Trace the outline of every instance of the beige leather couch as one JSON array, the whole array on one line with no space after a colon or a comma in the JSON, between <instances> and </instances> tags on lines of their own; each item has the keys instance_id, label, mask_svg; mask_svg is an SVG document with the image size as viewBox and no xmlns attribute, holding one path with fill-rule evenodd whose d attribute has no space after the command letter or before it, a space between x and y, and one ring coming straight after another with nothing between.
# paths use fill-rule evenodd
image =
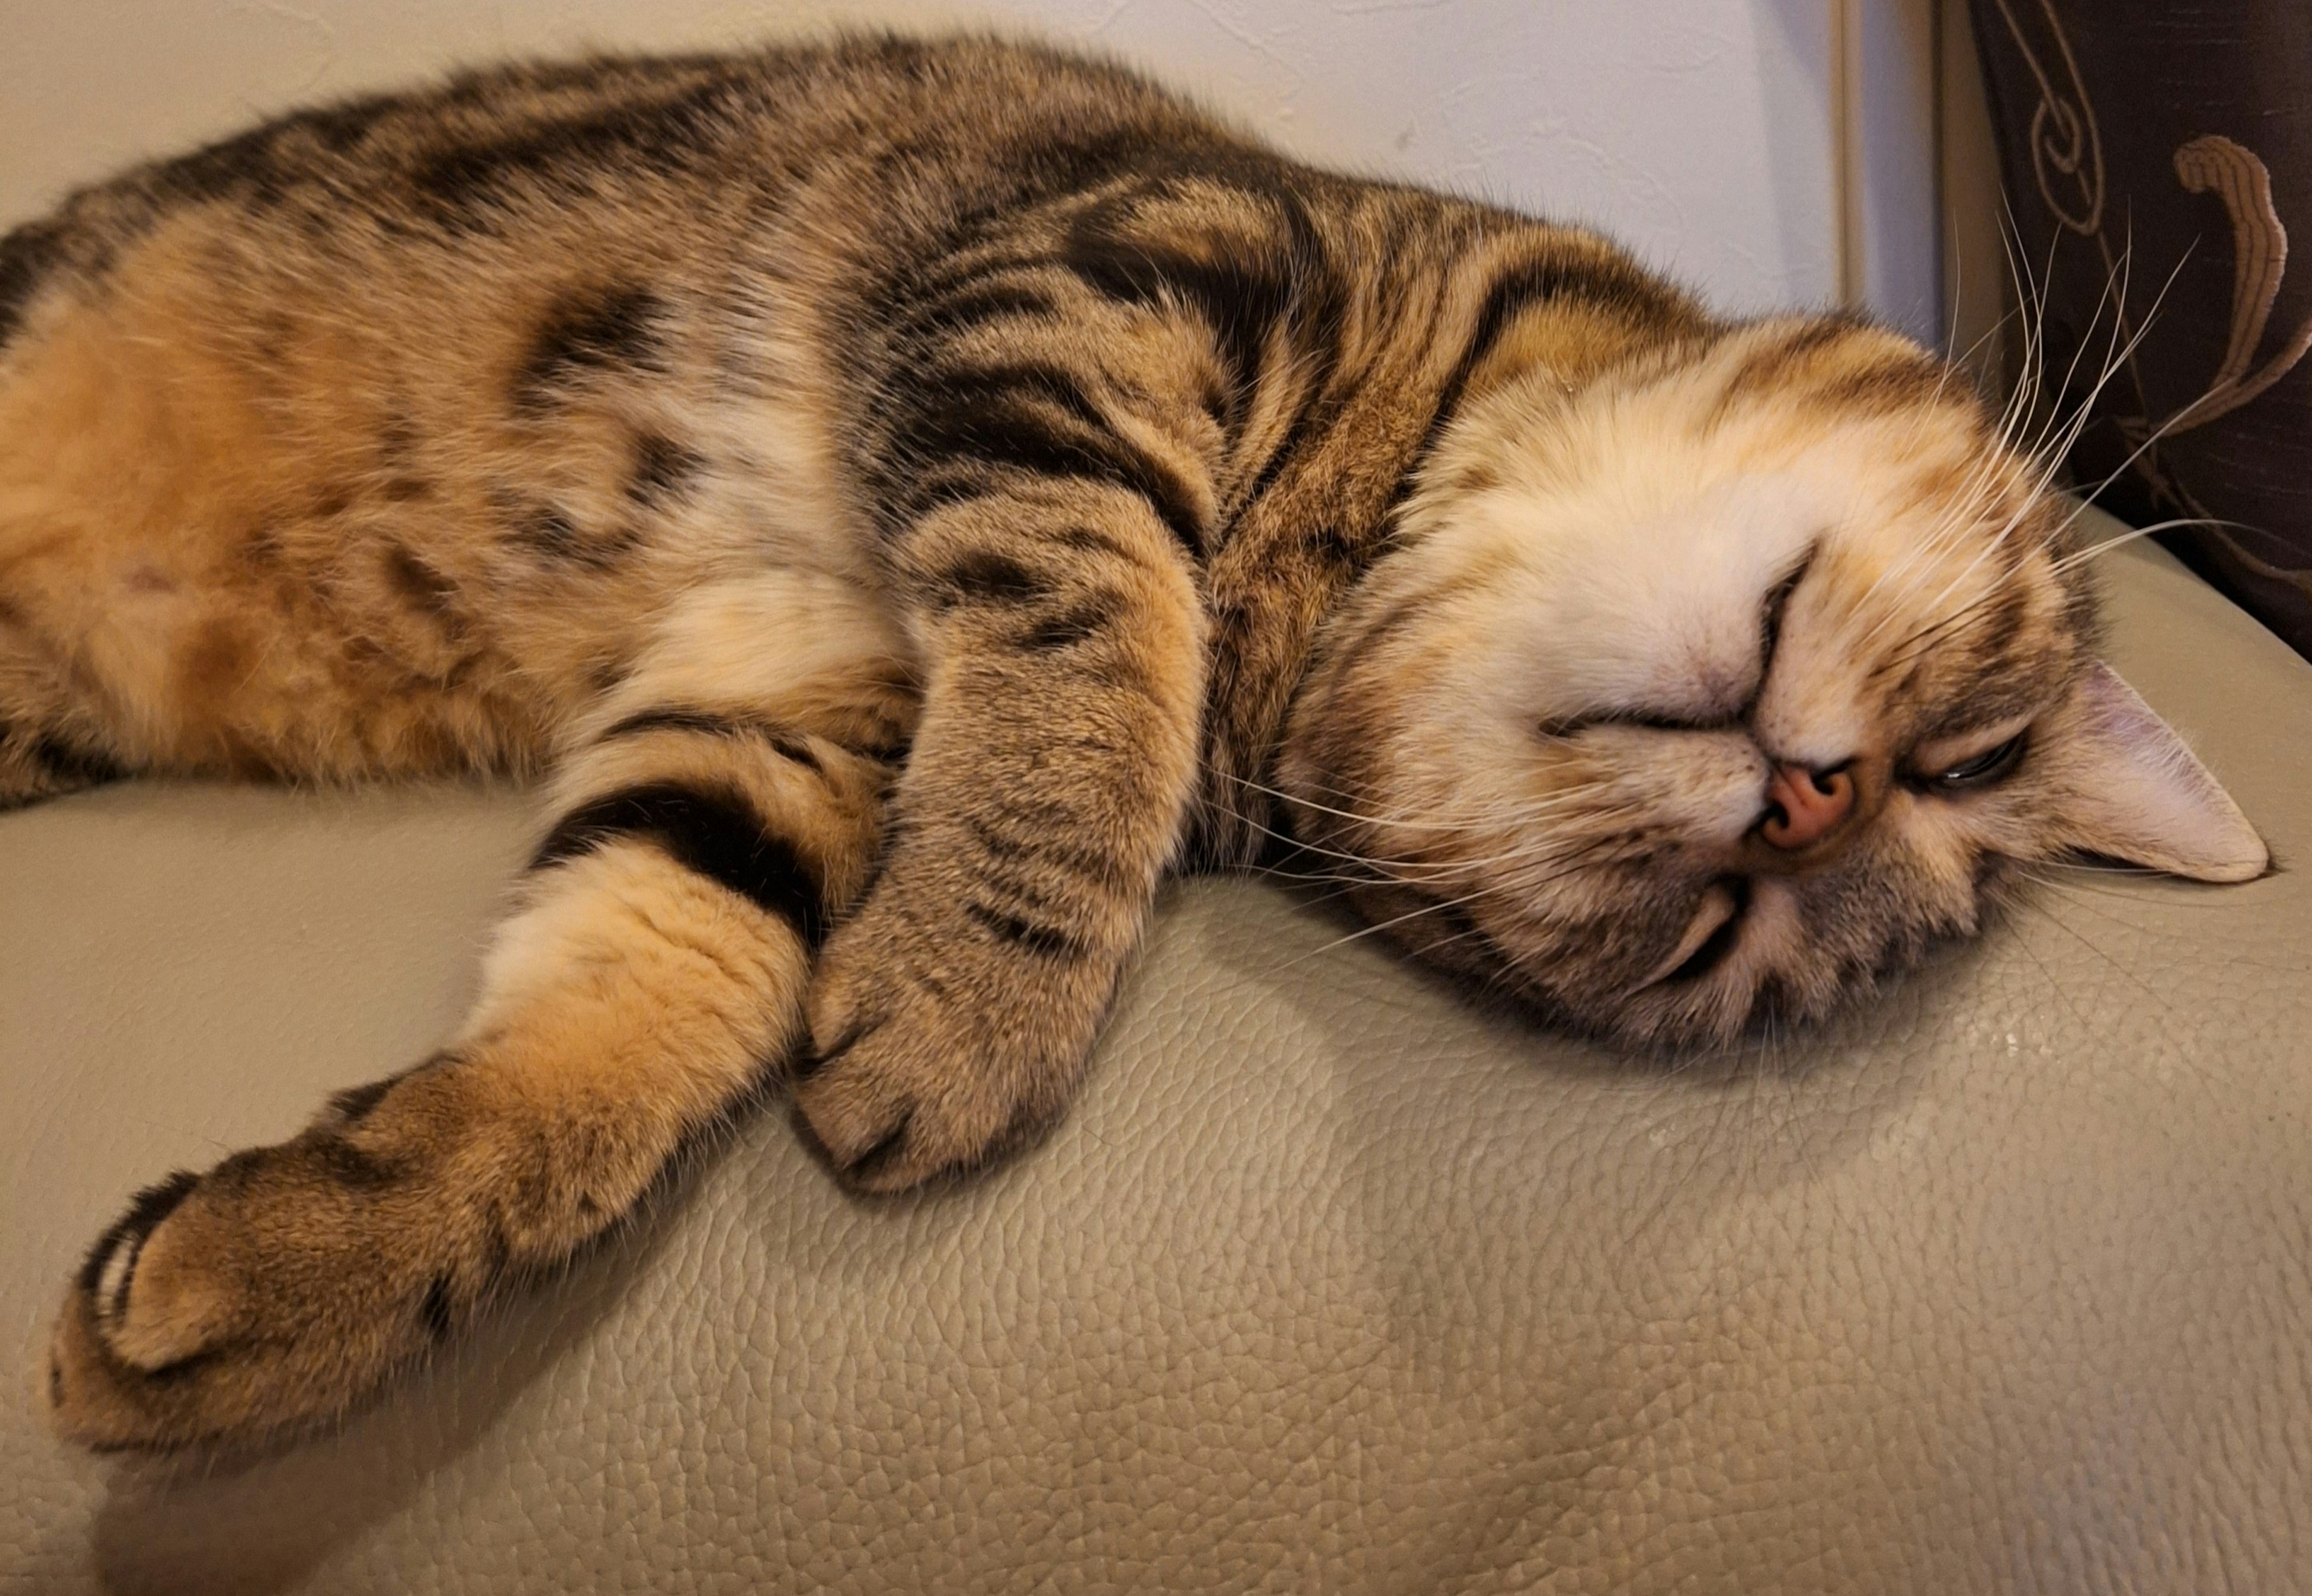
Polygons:
<instances>
[{"instance_id":1,"label":"beige leather couch","mask_svg":"<svg viewBox=\"0 0 2312 1596\"><path fill-rule=\"evenodd\" d=\"M2312 853L2312 670L2168 560L2138 545L2110 556L2117 664L2197 745L2272 841L2281 872L2236 890L2066 871L2006 925L1827 1034L1671 1073L1468 1013L1322 912L1256 881L1174 889L1076 1114L1042 1151L960 1194L871 1205L839 1196L772 1111L695 1172L646 1227L523 1303L339 1436L258 1460L170 1467L96 1460L59 1448L39 1428L36 1377L48 1316L80 1249L139 1183L296 1127L323 1093L416 1058L450 1026L528 820L521 797L421 791L349 798L135 785L0 818L0 1128L6 1175L0 1335L14 1377L0 1426L0 1588L11 1592L2291 1592L2312 1587L2312 876L2286 867Z\"/></svg>"}]
</instances>

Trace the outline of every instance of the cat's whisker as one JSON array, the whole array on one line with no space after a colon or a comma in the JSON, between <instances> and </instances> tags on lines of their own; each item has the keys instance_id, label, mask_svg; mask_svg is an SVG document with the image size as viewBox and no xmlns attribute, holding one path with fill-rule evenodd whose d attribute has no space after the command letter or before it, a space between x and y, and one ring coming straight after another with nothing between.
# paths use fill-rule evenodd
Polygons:
<instances>
[{"instance_id":1,"label":"cat's whisker","mask_svg":"<svg viewBox=\"0 0 2312 1596\"><path fill-rule=\"evenodd\" d=\"M2244 523L2216 517L2194 516L2176 518L2129 529L2123 532L2085 546L2058 563L2058 569L2069 570L2141 539L2166 531L2187 528L2210 528L2227 527L2240 530L2253 530Z\"/></svg>"},{"instance_id":2,"label":"cat's whisker","mask_svg":"<svg viewBox=\"0 0 2312 1596\"><path fill-rule=\"evenodd\" d=\"M2157 427L2149 431L2144 440L2127 454L2094 488L2079 496L2079 503L2062 525L2068 530L2101 493L2159 443L2189 415L2189 407L2170 416ZM2205 517L2196 517L2168 523L2168 527L2188 524L2236 527L2244 530L2255 530L2241 523ZM2075 552L2075 557L2123 539L2108 539Z\"/></svg>"},{"instance_id":3,"label":"cat's whisker","mask_svg":"<svg viewBox=\"0 0 2312 1596\"><path fill-rule=\"evenodd\" d=\"M1375 852L1353 852L1330 847L1278 830L1231 809L1230 817L1264 837L1300 850L1365 868L1370 873L1354 878L1359 884L1371 884L1386 876L1412 882L1448 878L1522 857L1516 849L1497 855L1428 860L1397 857ZM1521 811L1520 818L1531 818L1529 811Z\"/></svg>"},{"instance_id":4,"label":"cat's whisker","mask_svg":"<svg viewBox=\"0 0 2312 1596\"><path fill-rule=\"evenodd\" d=\"M2069 936L2162 1009L2174 1013L2173 1004L2139 973L2121 962L2099 945L2039 903L2027 898L2020 900L2026 908L2036 913Z\"/></svg>"},{"instance_id":5,"label":"cat's whisker","mask_svg":"<svg viewBox=\"0 0 2312 1596\"><path fill-rule=\"evenodd\" d=\"M2098 861L2072 858L2057 858L2034 862L2028 868L2036 871L2061 871L2151 880L2167 879L2165 873L2148 866L2120 862Z\"/></svg>"},{"instance_id":6,"label":"cat's whisker","mask_svg":"<svg viewBox=\"0 0 2312 1596\"><path fill-rule=\"evenodd\" d=\"M2107 273L2101 293L2055 392L2071 393L2080 363L2087 357L2092 336L2107 304L2113 308L2113 326L2101 366L2088 396L2068 414L2050 412L2045 428L2020 452L2027 457L2055 464L2067 455L2080 430L2089 422L2095 400L2128 359L2158 317L2165 296L2183 267L2181 261L2156 297L2141 328L2129 336L2126 324L2126 298L2132 280L2132 238L2123 250L2115 272Z\"/></svg>"},{"instance_id":7,"label":"cat's whisker","mask_svg":"<svg viewBox=\"0 0 2312 1596\"><path fill-rule=\"evenodd\" d=\"M1454 899L1434 902L1381 921L1375 922L1328 942L1288 962L1285 968L1331 953L1352 943L1427 915L1463 908L1486 896L1482 888Z\"/></svg>"},{"instance_id":8,"label":"cat's whisker","mask_svg":"<svg viewBox=\"0 0 2312 1596\"><path fill-rule=\"evenodd\" d=\"M2047 461L2042 471L2042 492L2051 485L2052 476L2092 417L2093 408L2106 387L2150 330L2184 267L2181 260L2166 280L2138 329L2120 346L2117 334L2123 324L2128 268L2132 264L2132 250L2123 257L2123 269L2116 287L2106 279L2106 300L2098 303L2096 318L2099 320L2102 303L2115 303L2114 343L2095 383L2050 445L2044 435L2032 452ZM2000 528L1989 543L1929 601L1930 610L1937 610L2002 545L2031 511L2030 501L2024 502ZM2064 381L2067 390L2087 343L2083 337ZM1950 619L1956 621L1970 614L1975 606L1967 606ZM1916 635L1896 645L1899 651L1907 650Z\"/></svg>"},{"instance_id":9,"label":"cat's whisker","mask_svg":"<svg viewBox=\"0 0 2312 1596\"><path fill-rule=\"evenodd\" d=\"M2001 241L2011 269L2019 278L2019 303L2014 313L2024 337L2022 373L2001 411L1990 446L1980 452L1968 478L1962 483L1954 509L1913 550L1872 584L1874 592L1893 575L1908 574L1964 532L1981 495L1991 491L1992 469L2011 455L2022 454L2039 462L2035 468L2044 490L2060 462L2061 453L2048 454L2044 434L2038 445L2026 451L2020 443L2020 432L2036 408L2036 400L2043 381L2043 364L2037 355L2044 321L2045 299L2052 281L2054 241L2051 240L2047 269L2034 279L2020 252L2020 238L2010 212L2001 214ZM1859 640L1867 647L1893 618L1891 611ZM2108 354L2099 381L2106 381L2125 355ZM2104 296L2089 325L2101 319L2101 304L2112 303L2113 283L2107 276ZM2071 424L2082 425L2092 399L2080 406ZM2072 373L2088 346L2084 338L2074 353ZM2113 346L2115 352L2123 322L2115 315ZM2012 531L2012 522L2000 532L2000 541ZM2125 298L2124 283L2119 289L2120 303Z\"/></svg>"},{"instance_id":10,"label":"cat's whisker","mask_svg":"<svg viewBox=\"0 0 2312 1596\"><path fill-rule=\"evenodd\" d=\"M2024 341L2015 390L1994 441L2001 453L2019 452L2019 441L2045 384L2043 359L2046 299L2052 291L2054 261L2061 233L2050 232L2045 266L2036 278L2032 275L2019 221L2002 197L2000 216L2002 251L2019 289L2017 311Z\"/></svg>"},{"instance_id":11,"label":"cat's whisker","mask_svg":"<svg viewBox=\"0 0 2312 1596\"><path fill-rule=\"evenodd\" d=\"M1502 799L1491 811L1447 819L1408 811L1383 813L1340 808L1241 776L1227 777L1237 786L1374 829L1426 829L1435 831L1479 830L1494 829L1502 820L1548 812L1584 802L1590 793L1605 790L1611 784L1599 782L1563 788L1529 799Z\"/></svg>"},{"instance_id":12,"label":"cat's whisker","mask_svg":"<svg viewBox=\"0 0 2312 1596\"><path fill-rule=\"evenodd\" d=\"M1458 897L1428 904L1361 928L1312 951L1301 958L1314 958L1364 938L1429 915L1464 908L1490 895L1495 889L1482 887ZM1601 845L1594 843L1572 851L1574 859Z\"/></svg>"},{"instance_id":13,"label":"cat's whisker","mask_svg":"<svg viewBox=\"0 0 2312 1596\"><path fill-rule=\"evenodd\" d=\"M2187 527L2245 526L2241 523L2209 517L2179 517L2127 531L2076 550L2052 562L2054 570L2058 576L2108 552L2148 536ZM1907 664L1927 647L1948 636L1950 631L1984 611L2000 596L1993 591L1942 617L1937 623L1905 640L1900 652L1890 653L1882 670Z\"/></svg>"}]
</instances>

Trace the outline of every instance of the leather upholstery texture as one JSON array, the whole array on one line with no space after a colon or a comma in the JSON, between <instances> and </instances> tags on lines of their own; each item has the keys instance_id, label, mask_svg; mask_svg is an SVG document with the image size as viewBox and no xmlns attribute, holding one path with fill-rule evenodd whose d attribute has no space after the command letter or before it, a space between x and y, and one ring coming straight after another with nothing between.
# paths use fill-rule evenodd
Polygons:
<instances>
[{"instance_id":1,"label":"leather upholstery texture","mask_svg":"<svg viewBox=\"0 0 2312 1596\"><path fill-rule=\"evenodd\" d=\"M968 1187L886 1202L842 1196L770 1104L676 1180L644 1222L483 1327L340 1434L254 1459L165 1463L84 1456L47 1436L38 1399L47 1323L81 1250L140 1184L298 1128L327 1092L415 1060L449 1030L531 820L521 794L421 790L340 796L133 784L0 817L0 1588L77 1592L2140 1592L2312 1591L2312 667L2154 550L2111 552L2112 661L2198 748L2271 841L2281 870L2235 889L2066 869L2000 925L1821 1033L1674 1066L1622 1057L1471 1010L1309 897L1255 880L1171 888L1075 1112L1043 1147Z\"/></svg>"}]
</instances>

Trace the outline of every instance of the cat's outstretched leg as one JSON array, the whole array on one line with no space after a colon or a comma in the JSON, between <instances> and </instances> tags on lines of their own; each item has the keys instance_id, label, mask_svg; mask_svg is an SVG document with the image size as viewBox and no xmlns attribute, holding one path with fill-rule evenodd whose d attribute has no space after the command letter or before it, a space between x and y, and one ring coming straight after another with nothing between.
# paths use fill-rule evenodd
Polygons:
<instances>
[{"instance_id":1,"label":"cat's outstretched leg","mask_svg":"<svg viewBox=\"0 0 2312 1596\"><path fill-rule=\"evenodd\" d=\"M704 598L670 628L670 640L604 707L556 787L556 818L486 964L483 996L451 1047L407 1073L339 1094L299 1137L153 1187L96 1245L66 1301L55 1337L50 1393L61 1432L94 1446L162 1447L251 1436L342 1414L466 1320L493 1290L557 1264L628 1215L686 1143L745 1103L799 1039L814 943L861 891L873 858L889 765L908 711L886 657L854 658L865 621L844 636L826 605L766 636L775 609L740 592ZM748 688L750 671L775 675L816 664L818 675Z\"/></svg>"}]
</instances>

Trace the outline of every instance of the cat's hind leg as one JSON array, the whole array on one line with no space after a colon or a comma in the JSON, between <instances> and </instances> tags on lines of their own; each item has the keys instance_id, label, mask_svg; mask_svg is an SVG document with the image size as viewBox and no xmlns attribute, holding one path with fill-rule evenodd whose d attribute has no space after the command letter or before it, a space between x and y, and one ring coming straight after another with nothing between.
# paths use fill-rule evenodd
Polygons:
<instances>
[{"instance_id":1,"label":"cat's hind leg","mask_svg":"<svg viewBox=\"0 0 2312 1596\"><path fill-rule=\"evenodd\" d=\"M340 1094L299 1137L153 1187L97 1244L68 1296L55 1337L50 1395L62 1433L97 1446L159 1447L243 1438L340 1415L467 1320L494 1290L554 1267L630 1214L683 1146L749 1101L800 1037L813 944L863 890L877 846L884 794L912 706L859 603L821 578L816 601L771 616L797 584L772 580L702 595L672 620L656 650L598 712L556 786L554 820L486 962L478 1005L449 1048L405 1074Z\"/></svg>"}]
</instances>

